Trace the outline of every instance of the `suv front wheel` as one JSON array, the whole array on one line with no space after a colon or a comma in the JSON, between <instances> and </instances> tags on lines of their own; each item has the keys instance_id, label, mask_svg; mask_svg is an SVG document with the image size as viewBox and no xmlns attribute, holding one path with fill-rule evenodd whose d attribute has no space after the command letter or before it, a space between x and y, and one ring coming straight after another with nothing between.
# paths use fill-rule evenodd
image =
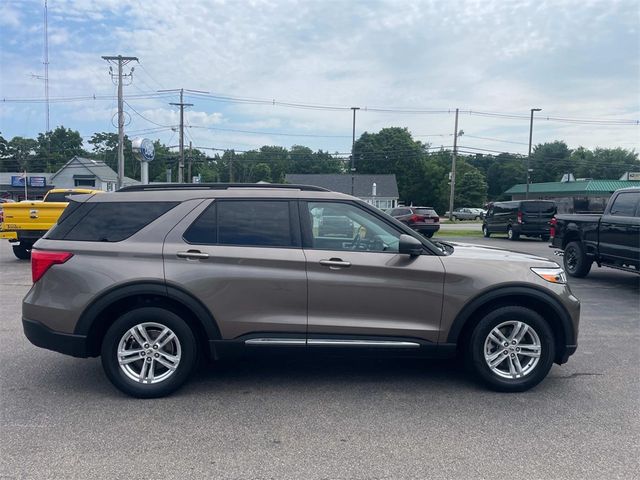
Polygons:
<instances>
[{"instance_id":1,"label":"suv front wheel","mask_svg":"<svg viewBox=\"0 0 640 480\"><path fill-rule=\"evenodd\" d=\"M507 306L495 310L482 318L473 331L469 344L468 359L473 370L488 385L495 390L507 392L525 391L536 385L545 378L553 363L555 352L553 334L549 326L539 314L527 308L518 306Z\"/></svg>"},{"instance_id":2,"label":"suv front wheel","mask_svg":"<svg viewBox=\"0 0 640 480\"><path fill-rule=\"evenodd\" d=\"M145 307L130 311L118 318L108 330L103 340L101 354L103 367L108 378L116 387L125 393L140 398L153 398L168 395L180 387L188 378L194 368L196 357L196 343L193 333L186 323L173 312L161 308Z\"/></svg>"}]
</instances>

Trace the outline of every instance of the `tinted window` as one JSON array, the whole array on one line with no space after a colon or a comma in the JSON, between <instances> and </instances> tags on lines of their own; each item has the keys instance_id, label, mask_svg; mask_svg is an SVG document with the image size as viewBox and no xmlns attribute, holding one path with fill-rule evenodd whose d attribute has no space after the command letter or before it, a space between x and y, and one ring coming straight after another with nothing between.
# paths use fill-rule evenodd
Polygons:
<instances>
[{"instance_id":1,"label":"tinted window","mask_svg":"<svg viewBox=\"0 0 640 480\"><path fill-rule=\"evenodd\" d=\"M625 193L620 193L615 200L611 208L610 214L618 216L626 216L630 217L634 216L637 204L640 199L640 193L634 192L627 192Z\"/></svg>"},{"instance_id":2,"label":"tinted window","mask_svg":"<svg viewBox=\"0 0 640 480\"><path fill-rule=\"evenodd\" d=\"M434 209L417 208L419 209L414 209L414 212L419 215L433 216L437 216L437 214Z\"/></svg>"},{"instance_id":3,"label":"tinted window","mask_svg":"<svg viewBox=\"0 0 640 480\"><path fill-rule=\"evenodd\" d=\"M554 202L524 202L520 205L523 212L540 212L544 214L552 215L555 213L556 207Z\"/></svg>"},{"instance_id":4,"label":"tinted window","mask_svg":"<svg viewBox=\"0 0 640 480\"><path fill-rule=\"evenodd\" d=\"M65 198L70 195L74 195L74 192L57 192L55 193L51 193L46 196L46 202L69 202L69 198Z\"/></svg>"},{"instance_id":5,"label":"tinted window","mask_svg":"<svg viewBox=\"0 0 640 480\"><path fill-rule=\"evenodd\" d=\"M124 202L86 203L90 210L81 217L69 228L64 228L64 240L115 242L123 240L131 236L175 206L177 202L138 202L132 203ZM72 211L64 220L61 226L64 227L67 222L71 223L74 212ZM83 210L79 208L75 211Z\"/></svg>"},{"instance_id":6,"label":"tinted window","mask_svg":"<svg viewBox=\"0 0 640 480\"><path fill-rule=\"evenodd\" d=\"M183 237L187 242L197 244L217 244L217 224L216 213L217 215L216 203L213 203L201 214L187 230L183 236Z\"/></svg>"},{"instance_id":7,"label":"tinted window","mask_svg":"<svg viewBox=\"0 0 640 480\"><path fill-rule=\"evenodd\" d=\"M259 246L288 247L293 246L289 205L289 201L261 201L222 201L218 203L217 210L218 243L222 245L240 245Z\"/></svg>"}]
</instances>

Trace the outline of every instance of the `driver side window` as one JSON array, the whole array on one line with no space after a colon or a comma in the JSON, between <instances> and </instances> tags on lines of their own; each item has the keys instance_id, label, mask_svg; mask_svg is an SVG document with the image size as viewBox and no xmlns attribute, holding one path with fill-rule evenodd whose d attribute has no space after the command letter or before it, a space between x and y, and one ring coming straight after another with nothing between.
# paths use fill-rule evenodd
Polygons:
<instances>
[{"instance_id":1,"label":"driver side window","mask_svg":"<svg viewBox=\"0 0 640 480\"><path fill-rule=\"evenodd\" d=\"M398 253L398 248L400 233L391 226L356 205L346 203L320 202L308 202L307 204L311 227L312 248L322 250Z\"/></svg>"}]
</instances>

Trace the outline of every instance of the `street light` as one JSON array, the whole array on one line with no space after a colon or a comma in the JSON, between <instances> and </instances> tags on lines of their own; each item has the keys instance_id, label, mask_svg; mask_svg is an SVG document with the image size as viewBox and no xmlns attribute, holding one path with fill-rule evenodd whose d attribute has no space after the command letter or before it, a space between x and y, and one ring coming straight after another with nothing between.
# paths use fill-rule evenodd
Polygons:
<instances>
[{"instance_id":1,"label":"street light","mask_svg":"<svg viewBox=\"0 0 640 480\"><path fill-rule=\"evenodd\" d=\"M529 199L530 172L530 164L532 145L532 138L533 120L534 112L538 112L543 109L537 108L533 108L529 111L531 112L530 122L530 126L529 145L528 154L526 166L526 190L525 199Z\"/></svg>"}]
</instances>

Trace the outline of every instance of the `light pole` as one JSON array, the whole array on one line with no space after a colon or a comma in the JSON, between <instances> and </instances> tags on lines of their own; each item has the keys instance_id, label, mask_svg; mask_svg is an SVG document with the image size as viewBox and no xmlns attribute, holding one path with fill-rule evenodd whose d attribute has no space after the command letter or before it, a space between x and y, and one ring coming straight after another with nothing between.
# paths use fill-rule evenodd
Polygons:
<instances>
[{"instance_id":1,"label":"light pole","mask_svg":"<svg viewBox=\"0 0 640 480\"><path fill-rule=\"evenodd\" d=\"M532 138L533 122L534 112L538 112L542 110L539 108L533 108L529 111L531 112L530 121L530 127L529 142L528 155L526 165L526 190L525 199L529 199L530 172L530 165L532 145Z\"/></svg>"}]
</instances>

